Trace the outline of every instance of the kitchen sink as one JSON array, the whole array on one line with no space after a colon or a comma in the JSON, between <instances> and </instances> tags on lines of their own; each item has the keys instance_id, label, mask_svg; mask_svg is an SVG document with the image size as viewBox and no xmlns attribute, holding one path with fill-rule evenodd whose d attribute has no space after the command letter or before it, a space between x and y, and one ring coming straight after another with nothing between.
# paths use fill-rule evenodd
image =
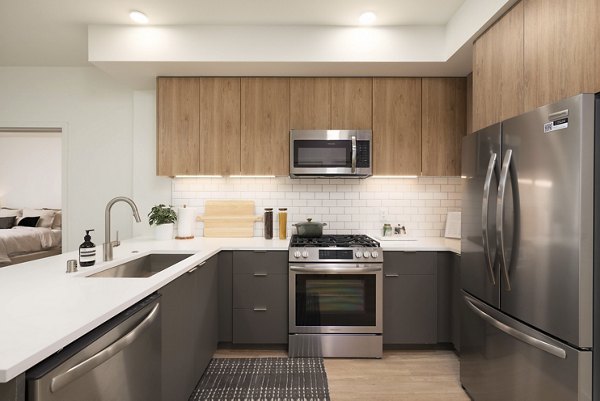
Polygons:
<instances>
[{"instance_id":1,"label":"kitchen sink","mask_svg":"<svg viewBox=\"0 0 600 401\"><path fill-rule=\"evenodd\" d=\"M102 271L88 276L88 278L103 277L145 278L153 275L189 257L193 254L162 254L154 253L127 262Z\"/></svg>"}]
</instances>

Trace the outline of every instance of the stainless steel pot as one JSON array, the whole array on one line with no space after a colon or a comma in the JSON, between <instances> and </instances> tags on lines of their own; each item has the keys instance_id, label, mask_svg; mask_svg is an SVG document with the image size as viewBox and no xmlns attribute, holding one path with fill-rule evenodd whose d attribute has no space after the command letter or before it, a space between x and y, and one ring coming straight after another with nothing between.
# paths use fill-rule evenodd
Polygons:
<instances>
[{"instance_id":1,"label":"stainless steel pot","mask_svg":"<svg viewBox=\"0 0 600 401\"><path fill-rule=\"evenodd\" d=\"M312 218L308 218L306 222L299 223L293 224L297 229L297 234L301 237L321 237L322 233L323 227L327 225L327 223L312 222Z\"/></svg>"}]
</instances>

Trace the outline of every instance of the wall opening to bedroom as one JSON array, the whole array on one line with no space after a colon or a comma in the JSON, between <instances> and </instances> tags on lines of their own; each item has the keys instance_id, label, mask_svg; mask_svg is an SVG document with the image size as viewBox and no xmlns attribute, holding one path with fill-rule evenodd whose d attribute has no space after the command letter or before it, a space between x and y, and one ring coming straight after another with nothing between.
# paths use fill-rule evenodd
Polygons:
<instances>
[{"instance_id":1,"label":"wall opening to bedroom","mask_svg":"<svg viewBox=\"0 0 600 401\"><path fill-rule=\"evenodd\" d=\"M60 253L61 247L63 195L63 141L61 128L0 128L0 150L2 151L0 159L0 218L4 216L1 228L9 228L4 226L7 221L6 216L16 216L11 225L20 225L21 220L30 216L41 216L34 227L53 230L52 238L56 237L51 245L46 239L39 245L31 244L32 249L25 249L25 238L22 245L13 250L14 254L10 254L10 250L5 250L9 255L0 255L0 265L12 264Z\"/></svg>"}]
</instances>

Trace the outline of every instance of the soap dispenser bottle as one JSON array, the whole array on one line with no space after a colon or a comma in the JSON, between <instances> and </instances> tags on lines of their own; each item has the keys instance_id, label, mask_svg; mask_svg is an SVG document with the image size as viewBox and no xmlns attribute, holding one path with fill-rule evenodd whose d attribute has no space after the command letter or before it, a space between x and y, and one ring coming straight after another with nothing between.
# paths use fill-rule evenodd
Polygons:
<instances>
[{"instance_id":1,"label":"soap dispenser bottle","mask_svg":"<svg viewBox=\"0 0 600 401\"><path fill-rule=\"evenodd\" d=\"M86 234L84 237L84 242L80 245L79 250L79 265L83 267L95 265L96 253L96 248L95 244L91 241L91 237L89 233L95 230L91 229L92 230L85 230Z\"/></svg>"}]
</instances>

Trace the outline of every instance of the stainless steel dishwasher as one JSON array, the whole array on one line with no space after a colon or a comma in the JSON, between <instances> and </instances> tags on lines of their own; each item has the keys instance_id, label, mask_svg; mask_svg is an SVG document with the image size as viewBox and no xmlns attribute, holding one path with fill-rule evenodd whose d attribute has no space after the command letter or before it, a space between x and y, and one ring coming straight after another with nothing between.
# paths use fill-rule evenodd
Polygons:
<instances>
[{"instance_id":1,"label":"stainless steel dishwasher","mask_svg":"<svg viewBox=\"0 0 600 401\"><path fill-rule=\"evenodd\" d=\"M160 400L161 392L161 336L160 295L153 294L100 326L27 371L27 401L59 400L64 401L132 401L136 400L143 401Z\"/></svg>"}]
</instances>

